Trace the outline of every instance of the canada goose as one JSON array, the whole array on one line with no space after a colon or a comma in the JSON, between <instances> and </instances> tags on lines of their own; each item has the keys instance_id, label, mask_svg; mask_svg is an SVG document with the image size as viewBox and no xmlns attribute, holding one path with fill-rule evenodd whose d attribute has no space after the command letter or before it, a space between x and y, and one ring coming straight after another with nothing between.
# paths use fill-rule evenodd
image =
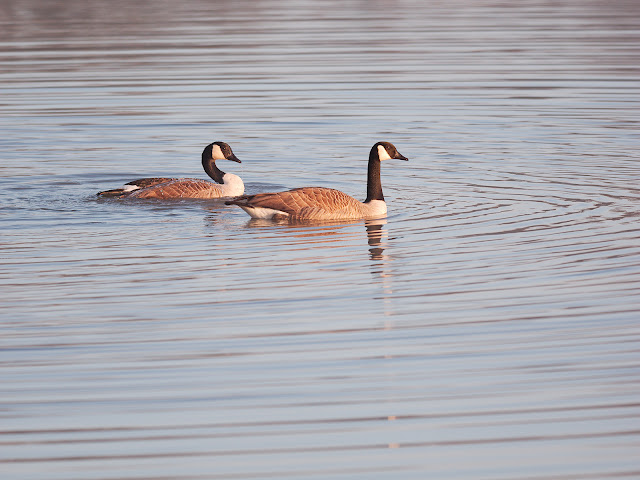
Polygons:
<instances>
[{"instance_id":1,"label":"canada goose","mask_svg":"<svg viewBox=\"0 0 640 480\"><path fill-rule=\"evenodd\" d=\"M150 198L160 199L191 198L205 199L238 196L244 194L244 185L240 177L236 175L222 172L216 165L215 161L225 159L241 163L232 151L230 146L223 142L215 142L206 146L202 153L202 164L205 171L216 183L205 180L186 178L144 178L129 182L121 188L99 192L97 195L107 197Z\"/></svg>"},{"instance_id":2,"label":"canada goose","mask_svg":"<svg viewBox=\"0 0 640 480\"><path fill-rule=\"evenodd\" d=\"M236 199L224 202L229 205L238 205L253 218L278 220L287 219L291 221L300 220L325 220L371 218L376 218L384 216L387 210L383 195L380 177L380 161L394 159L409 160L398 152L394 145L388 142L378 142L372 148L369 155L368 169L367 196L363 203L338 190L321 187L305 187L277 193L263 193L247 196L242 196Z\"/></svg>"}]
</instances>

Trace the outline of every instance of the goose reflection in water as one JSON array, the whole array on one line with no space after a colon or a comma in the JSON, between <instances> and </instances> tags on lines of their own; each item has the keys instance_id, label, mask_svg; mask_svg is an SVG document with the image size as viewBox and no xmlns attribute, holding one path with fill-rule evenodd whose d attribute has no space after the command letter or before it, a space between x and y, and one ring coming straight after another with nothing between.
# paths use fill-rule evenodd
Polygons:
<instances>
[{"instance_id":1,"label":"goose reflection in water","mask_svg":"<svg viewBox=\"0 0 640 480\"><path fill-rule=\"evenodd\" d=\"M360 235L351 228L361 224L363 220L325 221L283 221L259 219L252 218L244 224L248 228L268 230L274 232L273 227L284 228L287 233L287 238L294 239L301 239L307 244L312 245L322 243L330 243L351 238L355 238ZM388 235L384 227L387 223L386 218L364 220L370 259L374 261L385 261L389 258L383 254L387 244ZM225 215L220 215L220 210L217 206L213 208L207 208L209 214L204 220L210 226L219 225L223 220Z\"/></svg>"},{"instance_id":2,"label":"goose reflection in water","mask_svg":"<svg viewBox=\"0 0 640 480\"><path fill-rule=\"evenodd\" d=\"M392 272L390 268L390 264L391 258L383 253L388 244L388 233L386 228L387 220L384 218L365 221L369 251L373 276L378 279L382 287L382 292L383 312L386 318L384 328L388 330L393 328L393 324L390 319L393 311L392 296L393 292L392 285Z\"/></svg>"},{"instance_id":3,"label":"goose reflection in water","mask_svg":"<svg viewBox=\"0 0 640 480\"><path fill-rule=\"evenodd\" d=\"M288 221L278 221L258 219L251 219L246 223L247 227L260 228L272 227L278 225L288 229L291 233L289 238L303 239L310 244L333 242L356 236L349 227L357 225L352 221L338 222L316 222L300 221L296 222ZM387 259L383 253L387 245L387 233L384 227L387 223L386 219L382 218L378 219L364 220L369 248L369 253L370 259L378 261Z\"/></svg>"},{"instance_id":4,"label":"goose reflection in water","mask_svg":"<svg viewBox=\"0 0 640 480\"><path fill-rule=\"evenodd\" d=\"M369 247L369 251L371 260L387 260L383 253L387 244L387 232L383 227L387 223L386 219L375 219L371 220L365 221L365 225Z\"/></svg>"},{"instance_id":5,"label":"goose reflection in water","mask_svg":"<svg viewBox=\"0 0 640 480\"><path fill-rule=\"evenodd\" d=\"M258 219L251 219L246 223L247 227L256 228L266 228L279 226L287 230L287 238L301 240L289 243L292 245L298 245L302 243L311 247L316 247L321 244L341 242L346 244L350 239L360 238L360 233L352 228L361 225L362 221L327 222L309 221L278 221ZM384 252L388 242L388 236L386 228L387 222L386 218L364 220L370 259L372 263L373 271L375 275L383 278L391 276L387 263L390 259Z\"/></svg>"},{"instance_id":6,"label":"goose reflection in water","mask_svg":"<svg viewBox=\"0 0 640 480\"><path fill-rule=\"evenodd\" d=\"M281 268L293 268L299 270L297 277L301 279L322 271L326 282L322 284L329 288L343 288L351 281L359 282L363 268L368 270L371 279L368 283L378 285L380 289L373 298L382 302L380 310L387 317L393 313L392 288L393 272L391 268L392 257L385 253L389 245L387 218L343 221L301 221L297 222L251 219L244 223L245 231L238 235L229 235L225 232L237 230L237 224L217 206L209 205L209 214L204 217L205 224L210 228L209 236L220 248L212 244L212 251L228 252L234 258L233 251L241 251L242 262L234 264L231 275L242 274L246 265L260 264L262 268L272 271L274 282ZM366 236L366 244L363 236L363 225ZM222 256L220 261L229 266ZM391 325L385 321L385 329ZM368 259L363 255L366 249Z\"/></svg>"}]
</instances>

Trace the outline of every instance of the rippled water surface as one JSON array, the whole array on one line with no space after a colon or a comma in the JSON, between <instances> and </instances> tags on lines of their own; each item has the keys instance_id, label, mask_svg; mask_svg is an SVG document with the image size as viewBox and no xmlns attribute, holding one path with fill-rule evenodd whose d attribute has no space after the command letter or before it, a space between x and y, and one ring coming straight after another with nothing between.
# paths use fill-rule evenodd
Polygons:
<instances>
[{"instance_id":1,"label":"rippled water surface","mask_svg":"<svg viewBox=\"0 0 640 480\"><path fill-rule=\"evenodd\" d=\"M640 8L637 2L583 1L462 2L382 1L369 2L241 1L122 2L29 0L0 2L0 222L0 326L0 469L3 479L383 479L546 480L640 478ZM364 199L368 150L379 140L392 141L410 162L385 161L382 174L389 215L383 220L294 225L250 221L243 211L218 201L126 201L96 198L95 193L144 176L206 177L199 164L202 147L215 140L227 141L243 163L219 162L220 167L243 177L248 194L311 185L334 187Z\"/></svg>"}]
</instances>

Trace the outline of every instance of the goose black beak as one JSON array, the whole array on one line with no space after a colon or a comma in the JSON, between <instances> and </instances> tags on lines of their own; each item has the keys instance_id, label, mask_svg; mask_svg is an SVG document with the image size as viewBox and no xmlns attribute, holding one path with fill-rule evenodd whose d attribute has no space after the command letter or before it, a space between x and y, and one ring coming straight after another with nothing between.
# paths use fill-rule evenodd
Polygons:
<instances>
[{"instance_id":1,"label":"goose black beak","mask_svg":"<svg viewBox=\"0 0 640 480\"><path fill-rule=\"evenodd\" d=\"M235 154L230 155L232 156L227 157L227 160L230 160L238 163L242 163L241 160L236 157Z\"/></svg>"},{"instance_id":2,"label":"goose black beak","mask_svg":"<svg viewBox=\"0 0 640 480\"><path fill-rule=\"evenodd\" d=\"M397 159L406 161L410 160L408 158L399 153L398 152L394 158Z\"/></svg>"}]
</instances>

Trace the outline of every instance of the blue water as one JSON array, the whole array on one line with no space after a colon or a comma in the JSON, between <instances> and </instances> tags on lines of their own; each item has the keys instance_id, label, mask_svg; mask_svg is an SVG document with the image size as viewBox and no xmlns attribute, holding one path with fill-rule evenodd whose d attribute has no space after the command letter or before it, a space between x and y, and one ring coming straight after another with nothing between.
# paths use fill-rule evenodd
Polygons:
<instances>
[{"instance_id":1,"label":"blue water","mask_svg":"<svg viewBox=\"0 0 640 480\"><path fill-rule=\"evenodd\" d=\"M309 2L301 0L245 2L120 2L32 0L0 3L0 259L0 470L6 479L368 479L547 480L640 478L640 326L640 161L640 6L624 1L422 2ZM384 162L381 178L389 211L386 220L297 225L254 222L241 210L218 201L126 201L96 198L95 193L147 175L206 178L199 161L203 147L216 139L229 143L243 163L219 162L221 169L242 176L249 194L312 185L334 187L363 200L369 148L378 140L392 141L409 162Z\"/></svg>"}]
</instances>

